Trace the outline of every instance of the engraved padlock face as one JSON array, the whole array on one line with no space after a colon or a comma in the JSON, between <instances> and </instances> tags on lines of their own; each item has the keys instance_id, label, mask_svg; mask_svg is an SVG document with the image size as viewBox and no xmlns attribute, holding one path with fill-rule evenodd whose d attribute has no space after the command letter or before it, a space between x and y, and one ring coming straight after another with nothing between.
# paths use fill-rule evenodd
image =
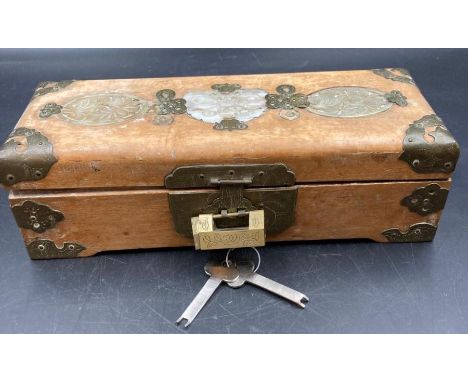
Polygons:
<instances>
[{"instance_id":1,"label":"engraved padlock face","mask_svg":"<svg viewBox=\"0 0 468 382\"><path fill-rule=\"evenodd\" d=\"M197 217L192 218L192 226L195 248L203 250L239 248L265 246L264 213L262 210L249 211L249 227L237 227L218 229L213 222L213 214L202 214ZM209 222L208 229L204 230L205 222ZM226 214L228 215L236 215L240 213Z\"/></svg>"}]
</instances>

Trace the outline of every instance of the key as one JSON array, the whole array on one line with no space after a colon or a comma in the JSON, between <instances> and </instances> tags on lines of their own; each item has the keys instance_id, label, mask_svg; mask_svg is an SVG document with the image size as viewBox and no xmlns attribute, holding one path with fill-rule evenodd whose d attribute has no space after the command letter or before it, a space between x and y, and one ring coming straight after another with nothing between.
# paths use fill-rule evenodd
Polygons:
<instances>
[{"instance_id":1,"label":"key","mask_svg":"<svg viewBox=\"0 0 468 382\"><path fill-rule=\"evenodd\" d=\"M182 320L186 319L185 327L188 327L205 305L221 283L224 282L232 282L237 280L239 276L238 270L234 267L226 267L221 264L213 262L209 262L204 266L205 273L210 277L199 292L176 322L178 325Z\"/></svg>"},{"instance_id":2,"label":"key","mask_svg":"<svg viewBox=\"0 0 468 382\"><path fill-rule=\"evenodd\" d=\"M304 302L308 302L309 300L307 296L290 288L254 272L254 264L250 261L243 262L237 263L235 265L239 273L239 276L236 280L228 282L228 285L233 288L238 288L244 285L246 282L262 288L288 300L303 308L305 307Z\"/></svg>"}]
</instances>

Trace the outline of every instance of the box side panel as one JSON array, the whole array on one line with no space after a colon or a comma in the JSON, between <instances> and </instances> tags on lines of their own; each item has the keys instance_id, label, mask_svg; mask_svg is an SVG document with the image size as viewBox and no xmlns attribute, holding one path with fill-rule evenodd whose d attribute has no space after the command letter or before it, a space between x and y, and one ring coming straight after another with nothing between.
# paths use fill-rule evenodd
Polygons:
<instances>
[{"instance_id":1,"label":"box side panel","mask_svg":"<svg viewBox=\"0 0 468 382\"><path fill-rule=\"evenodd\" d=\"M102 251L128 249L185 246L193 246L193 241L180 235L175 232L168 204L167 190L140 190L136 191L118 191L59 193L10 193L10 203L13 208L21 209L23 216L15 215L23 226L22 231L26 244L35 257L40 258L42 253L36 249L40 244L43 251L52 250L54 257L90 256ZM288 229L266 239L272 241L367 238L380 242L395 241L415 241L432 240L445 200L451 181L366 183L347 184L299 185L295 224ZM36 203L35 219L31 222L30 215L34 209L24 203ZM47 206L47 213L37 212L37 205ZM430 206L429 211L422 211L423 206ZM36 223L45 223L34 230ZM430 201L424 204L425 198ZM57 213L63 214L62 219ZM208 193L212 191L199 190Z\"/></svg>"}]
</instances>

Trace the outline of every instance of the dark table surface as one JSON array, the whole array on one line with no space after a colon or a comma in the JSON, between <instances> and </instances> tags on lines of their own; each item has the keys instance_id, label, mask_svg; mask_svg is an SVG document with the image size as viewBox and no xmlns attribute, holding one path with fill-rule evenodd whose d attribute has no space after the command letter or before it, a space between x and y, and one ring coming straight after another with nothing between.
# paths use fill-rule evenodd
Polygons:
<instances>
[{"instance_id":1,"label":"dark table surface","mask_svg":"<svg viewBox=\"0 0 468 382\"><path fill-rule=\"evenodd\" d=\"M467 160L464 150L468 137L468 50L191 50L0 50L0 140L4 141L24 110L37 83L44 80L91 79L312 71L398 67L407 67L437 113L445 122L461 145L462 153L454 177L454 183L434 242L411 244L381 244L365 241L304 242L269 245L261 250L263 257L261 273L309 295L310 303L302 310L268 293L250 286L235 290L223 286L186 331L173 323L206 280L202 268L207 256L190 249L167 249L105 253L91 258L70 260L31 261L27 255L23 242L7 203L7 192L0 192L0 332L53 333L175 333L422 333L468 332L468 283Z\"/></svg>"}]
</instances>

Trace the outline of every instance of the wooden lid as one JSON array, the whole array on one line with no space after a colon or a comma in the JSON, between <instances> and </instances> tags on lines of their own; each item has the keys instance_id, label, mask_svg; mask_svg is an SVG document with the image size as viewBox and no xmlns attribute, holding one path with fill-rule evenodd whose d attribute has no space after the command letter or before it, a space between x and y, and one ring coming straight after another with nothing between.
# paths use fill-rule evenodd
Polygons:
<instances>
[{"instance_id":1,"label":"wooden lid","mask_svg":"<svg viewBox=\"0 0 468 382\"><path fill-rule=\"evenodd\" d=\"M10 137L0 151L0 181L5 186L17 189L65 189L90 188L163 187L165 178L175 167L192 164L269 163L284 163L293 171L298 183L424 179L443 179L449 177L455 166L458 155L458 146L404 69L282 74L144 79L69 81L41 84Z\"/></svg>"}]
</instances>

